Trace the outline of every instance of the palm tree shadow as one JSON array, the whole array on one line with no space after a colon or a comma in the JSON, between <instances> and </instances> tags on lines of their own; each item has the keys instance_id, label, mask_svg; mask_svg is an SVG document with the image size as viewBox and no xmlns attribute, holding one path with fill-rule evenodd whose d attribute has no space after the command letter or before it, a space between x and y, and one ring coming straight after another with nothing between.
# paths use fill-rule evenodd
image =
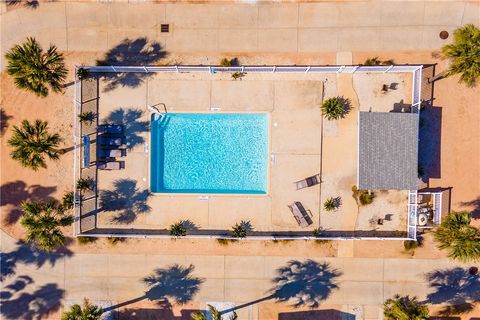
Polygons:
<instances>
[{"instance_id":1,"label":"palm tree shadow","mask_svg":"<svg viewBox=\"0 0 480 320\"><path fill-rule=\"evenodd\" d=\"M292 301L295 308L306 306L313 308L317 308L322 300L326 300L334 289L339 289L334 279L339 277L342 273L336 269L332 269L329 264L325 262L321 263L309 259L303 262L296 260L289 261L285 267L282 267L277 270L278 276L272 280L276 285L271 289L272 295L278 302L285 302Z\"/></svg>"},{"instance_id":2,"label":"palm tree shadow","mask_svg":"<svg viewBox=\"0 0 480 320\"><path fill-rule=\"evenodd\" d=\"M42 267L45 263L49 263L49 265L54 266L57 261L73 255L73 252L66 248L62 248L52 252L45 252L28 245L21 241L18 240L16 249L10 252L0 252L0 281L4 282L6 278L15 275L17 263L28 264L34 265L38 268Z\"/></svg>"},{"instance_id":3,"label":"palm tree shadow","mask_svg":"<svg viewBox=\"0 0 480 320\"><path fill-rule=\"evenodd\" d=\"M40 3L40 1L38 0L7 0L5 1L7 6L15 6L18 4L22 4L23 2L23 6L30 9L35 9L39 7Z\"/></svg>"},{"instance_id":4,"label":"palm tree shadow","mask_svg":"<svg viewBox=\"0 0 480 320\"><path fill-rule=\"evenodd\" d=\"M148 213L151 209L146 202L148 198L151 194L147 189L143 190L139 190L136 185L137 181L130 179L120 179L113 182L113 190L102 190L100 193L100 211L120 211L112 220L112 222L122 224L129 224L135 221L138 215L142 213Z\"/></svg>"},{"instance_id":5,"label":"palm tree shadow","mask_svg":"<svg viewBox=\"0 0 480 320\"><path fill-rule=\"evenodd\" d=\"M42 286L31 293L25 292L21 292L26 288L33 285L34 281L29 276L20 276L11 284L4 287L0 294L0 299L2 307L0 313L3 319L23 319L28 320L39 319L51 313L59 310L61 306L61 300L64 295L64 290L57 287L57 284L50 283Z\"/></svg>"},{"instance_id":6,"label":"palm tree shadow","mask_svg":"<svg viewBox=\"0 0 480 320\"><path fill-rule=\"evenodd\" d=\"M25 182L18 180L17 181L9 182L1 186L0 206L12 205L16 207L9 211L3 221L8 225L16 223L22 214L22 211L18 208L22 202L28 199L33 200L47 200L52 199L51 195L56 191L57 187L45 187L38 185L27 186Z\"/></svg>"},{"instance_id":7,"label":"palm tree shadow","mask_svg":"<svg viewBox=\"0 0 480 320\"><path fill-rule=\"evenodd\" d=\"M471 201L463 202L462 201L461 206L473 207L473 210L471 211L472 215L472 218L476 219L480 219L480 197L479 197L476 199Z\"/></svg>"},{"instance_id":8,"label":"palm tree shadow","mask_svg":"<svg viewBox=\"0 0 480 320\"><path fill-rule=\"evenodd\" d=\"M145 138L138 134L149 131L149 122L140 120L143 114L143 110L131 108L126 109L120 108L111 112L103 121L107 124L123 125L124 132L126 139L127 148L131 149L137 145L141 144L145 142Z\"/></svg>"},{"instance_id":9,"label":"palm tree shadow","mask_svg":"<svg viewBox=\"0 0 480 320\"><path fill-rule=\"evenodd\" d=\"M435 291L428 294L426 302L430 304L447 304L451 307L446 307L440 312L444 314L463 313L473 309L475 303L480 302L480 277L478 274L474 275L470 275L469 270L460 267L456 267L451 269L436 270L426 274L426 279L429 281L430 285Z\"/></svg>"},{"instance_id":10,"label":"palm tree shadow","mask_svg":"<svg viewBox=\"0 0 480 320\"><path fill-rule=\"evenodd\" d=\"M166 56L166 52L162 48L161 44L155 41L149 41L145 36L134 40L126 38L116 46L108 51L103 60L97 60L97 65L104 66L140 66L151 65ZM102 74L103 79L105 80L107 84L104 90L107 91L111 91L119 86L135 88L142 84L145 79L153 74L150 73L142 72L131 72L127 73L106 73Z\"/></svg>"},{"instance_id":11,"label":"palm tree shadow","mask_svg":"<svg viewBox=\"0 0 480 320\"><path fill-rule=\"evenodd\" d=\"M278 302L290 302L294 308L304 307L317 308L323 300L327 299L333 290L338 289L335 279L343 274L338 269L332 269L327 262L319 263L310 259L303 261L296 260L290 260L286 266L277 269L278 276L271 280L275 285L270 291L270 295L226 310L222 310L222 313L226 313L268 300L274 299Z\"/></svg>"},{"instance_id":12,"label":"palm tree shadow","mask_svg":"<svg viewBox=\"0 0 480 320\"><path fill-rule=\"evenodd\" d=\"M195 268L192 264L187 267L185 267L178 264L174 264L166 268L161 268L155 269L151 275L142 279L142 282L147 285L148 289L143 296L133 299L105 309L105 311L114 310L127 305L147 299L156 302L163 308L171 308L170 300L177 304L185 304L193 299L198 292L201 284L205 281L203 278L196 277L192 275Z\"/></svg>"},{"instance_id":13,"label":"palm tree shadow","mask_svg":"<svg viewBox=\"0 0 480 320\"><path fill-rule=\"evenodd\" d=\"M8 126L8 121L12 118L14 117L7 115L4 109L0 109L0 135L3 136Z\"/></svg>"}]
</instances>

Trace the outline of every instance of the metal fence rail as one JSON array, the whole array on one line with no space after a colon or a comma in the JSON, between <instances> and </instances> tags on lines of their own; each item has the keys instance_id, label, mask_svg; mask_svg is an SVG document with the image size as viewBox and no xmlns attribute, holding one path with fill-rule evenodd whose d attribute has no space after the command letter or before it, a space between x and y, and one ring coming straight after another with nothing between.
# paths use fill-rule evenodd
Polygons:
<instances>
[{"instance_id":1,"label":"metal fence rail","mask_svg":"<svg viewBox=\"0 0 480 320\"><path fill-rule=\"evenodd\" d=\"M422 68L422 65L402 65L380 66L348 66L344 65L332 66L231 66L227 67L219 66L192 66L184 65L180 66L177 65L173 66L83 66L81 67L92 72L109 73L147 72L208 72L212 73L223 72L261 72L274 73L278 72L311 73L359 73L376 72L380 73L389 72L414 72Z\"/></svg>"}]
</instances>

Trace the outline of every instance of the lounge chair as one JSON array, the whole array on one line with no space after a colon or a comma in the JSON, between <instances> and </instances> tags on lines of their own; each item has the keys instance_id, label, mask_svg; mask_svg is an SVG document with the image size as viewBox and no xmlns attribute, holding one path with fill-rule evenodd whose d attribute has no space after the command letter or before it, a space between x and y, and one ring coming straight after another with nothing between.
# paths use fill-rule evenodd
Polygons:
<instances>
[{"instance_id":1,"label":"lounge chair","mask_svg":"<svg viewBox=\"0 0 480 320\"><path fill-rule=\"evenodd\" d=\"M126 150L124 149L99 149L98 152L98 157L101 158L107 158L124 157L126 154Z\"/></svg>"},{"instance_id":2,"label":"lounge chair","mask_svg":"<svg viewBox=\"0 0 480 320\"><path fill-rule=\"evenodd\" d=\"M320 174L318 174L313 176L312 176L299 181L295 182L297 190L313 186L318 184L321 183Z\"/></svg>"},{"instance_id":3,"label":"lounge chair","mask_svg":"<svg viewBox=\"0 0 480 320\"><path fill-rule=\"evenodd\" d=\"M123 132L123 126L121 125L105 124L103 125L99 125L97 130L99 133L118 134L122 134Z\"/></svg>"},{"instance_id":4,"label":"lounge chair","mask_svg":"<svg viewBox=\"0 0 480 320\"><path fill-rule=\"evenodd\" d=\"M120 137L114 137L102 135L100 135L99 137L98 135L99 144L103 146L118 147L122 146L123 144L123 139Z\"/></svg>"},{"instance_id":5,"label":"lounge chair","mask_svg":"<svg viewBox=\"0 0 480 320\"><path fill-rule=\"evenodd\" d=\"M311 218L312 215L310 211L305 209L301 203L301 202L296 201L291 205L288 206L293 214L298 224L303 228L307 227L313 223L312 219Z\"/></svg>"},{"instance_id":6,"label":"lounge chair","mask_svg":"<svg viewBox=\"0 0 480 320\"><path fill-rule=\"evenodd\" d=\"M97 164L97 168L101 170L119 170L124 168L124 161L113 161L109 162L101 162Z\"/></svg>"}]
</instances>

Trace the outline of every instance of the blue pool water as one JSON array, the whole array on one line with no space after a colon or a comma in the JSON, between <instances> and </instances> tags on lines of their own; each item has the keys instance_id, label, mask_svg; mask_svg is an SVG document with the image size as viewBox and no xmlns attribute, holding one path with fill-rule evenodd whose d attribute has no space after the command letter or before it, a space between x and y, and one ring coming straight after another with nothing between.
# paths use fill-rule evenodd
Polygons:
<instances>
[{"instance_id":1,"label":"blue pool water","mask_svg":"<svg viewBox=\"0 0 480 320\"><path fill-rule=\"evenodd\" d=\"M162 193L224 193L247 194L265 194L267 190L268 152L268 133L269 123L267 114L217 114L169 113L164 116L152 115L151 138L151 191Z\"/></svg>"}]
</instances>

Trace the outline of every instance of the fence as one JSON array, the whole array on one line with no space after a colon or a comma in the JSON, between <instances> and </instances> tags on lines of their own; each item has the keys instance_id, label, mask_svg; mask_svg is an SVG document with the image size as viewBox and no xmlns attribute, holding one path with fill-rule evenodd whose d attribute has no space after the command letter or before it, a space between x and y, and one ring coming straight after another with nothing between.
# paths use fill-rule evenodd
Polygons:
<instances>
[{"instance_id":1,"label":"fence","mask_svg":"<svg viewBox=\"0 0 480 320\"><path fill-rule=\"evenodd\" d=\"M421 71L422 65L402 65L380 66L347 66L344 65L340 66L232 66L228 67L218 66L83 66L81 67L92 72L107 73L117 73L140 72L150 73L161 72L208 72L213 74L219 72L253 72L276 73L286 72L309 73L357 73L377 72L381 73L388 72L410 72Z\"/></svg>"},{"instance_id":2,"label":"fence","mask_svg":"<svg viewBox=\"0 0 480 320\"><path fill-rule=\"evenodd\" d=\"M411 112L419 113L421 101L422 65L358 66L349 66L345 65L339 66L232 66L228 67L218 66L175 66L80 66L82 68L94 73L155 73L166 72L183 73L188 72L229 73L237 72L248 73L390 73L412 73L412 105ZM416 197L418 191L414 190L409 193L407 233L403 236L384 237L380 236L356 236L354 231L351 236L338 236L316 237L301 235L277 236L270 235L254 236L249 236L245 239L256 240L387 240L397 240L416 239L416 224L417 204L412 202ZM148 238L173 238L167 234L126 234L107 232L95 233L95 229L88 233L83 233L81 229L82 209L82 199L76 190L74 194L75 212L74 235L97 237L125 237ZM74 162L74 182L80 177L82 171L79 159L78 149L81 149L81 129L79 125L78 116L82 109L82 102L81 81L75 80L74 103L74 143L75 147ZM189 235L185 238L232 239L231 237L222 235ZM75 75L80 67L76 66ZM95 212L97 207L95 203Z\"/></svg>"}]
</instances>

